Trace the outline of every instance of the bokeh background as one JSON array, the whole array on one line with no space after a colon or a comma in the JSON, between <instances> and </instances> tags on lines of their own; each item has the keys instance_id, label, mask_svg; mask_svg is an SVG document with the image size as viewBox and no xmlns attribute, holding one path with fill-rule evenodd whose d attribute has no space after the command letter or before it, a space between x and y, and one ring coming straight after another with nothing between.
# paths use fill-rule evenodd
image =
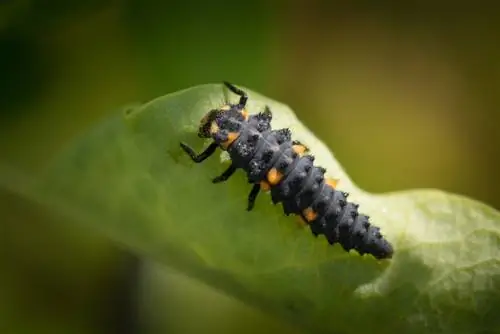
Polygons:
<instances>
[{"instance_id":1,"label":"bokeh background","mask_svg":"<svg viewBox=\"0 0 500 334\"><path fill-rule=\"evenodd\" d=\"M500 209L499 171L500 115L500 13L490 6L452 1L391 2L385 1L235 1L73 0L0 0L0 161L34 173L71 139L100 118L126 104L144 102L157 96L196 85L227 80L250 88L291 106L302 120L330 147L355 182L370 192L383 192L432 187L470 196ZM294 329L187 278L140 260L96 233L68 224L61 224L30 203L0 191L0 333L176 333L223 332L299 333Z\"/></svg>"}]
</instances>

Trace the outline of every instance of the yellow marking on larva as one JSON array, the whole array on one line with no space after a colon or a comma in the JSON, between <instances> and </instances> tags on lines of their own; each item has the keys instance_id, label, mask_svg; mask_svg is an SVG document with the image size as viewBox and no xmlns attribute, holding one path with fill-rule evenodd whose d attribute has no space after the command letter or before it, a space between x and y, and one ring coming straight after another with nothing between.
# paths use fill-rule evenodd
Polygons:
<instances>
[{"instance_id":1,"label":"yellow marking on larva","mask_svg":"<svg viewBox=\"0 0 500 334\"><path fill-rule=\"evenodd\" d=\"M303 215L304 217L307 221L308 222L314 221L317 218L318 214L312 210L313 209L309 207L304 210L303 211Z\"/></svg>"},{"instance_id":2,"label":"yellow marking on larva","mask_svg":"<svg viewBox=\"0 0 500 334\"><path fill-rule=\"evenodd\" d=\"M267 179L270 185L275 185L279 183L283 176L276 168L272 168L268 173L267 175Z\"/></svg>"},{"instance_id":3,"label":"yellow marking on larva","mask_svg":"<svg viewBox=\"0 0 500 334\"><path fill-rule=\"evenodd\" d=\"M337 186L340 180L339 179L327 178L325 179L325 183L335 189Z\"/></svg>"},{"instance_id":4,"label":"yellow marking on larva","mask_svg":"<svg viewBox=\"0 0 500 334\"><path fill-rule=\"evenodd\" d=\"M223 111L227 111L231 109L230 105L222 105L224 106L220 107L220 110Z\"/></svg>"},{"instance_id":5,"label":"yellow marking on larva","mask_svg":"<svg viewBox=\"0 0 500 334\"><path fill-rule=\"evenodd\" d=\"M228 139L224 142L222 144L223 147L226 148L227 148L239 137L240 133L238 132L230 132L228 135Z\"/></svg>"},{"instance_id":6,"label":"yellow marking on larva","mask_svg":"<svg viewBox=\"0 0 500 334\"><path fill-rule=\"evenodd\" d=\"M241 112L241 113L243 116L245 120L247 120L249 115L247 110L246 109L242 109Z\"/></svg>"},{"instance_id":7,"label":"yellow marking on larva","mask_svg":"<svg viewBox=\"0 0 500 334\"><path fill-rule=\"evenodd\" d=\"M219 131L219 127L216 122L217 121L213 121L211 124L210 129L210 133L213 134L217 133Z\"/></svg>"},{"instance_id":8,"label":"yellow marking on larva","mask_svg":"<svg viewBox=\"0 0 500 334\"><path fill-rule=\"evenodd\" d=\"M302 155L309 150L308 149L306 146L298 144L292 146L293 151L297 153L298 155Z\"/></svg>"},{"instance_id":9,"label":"yellow marking on larva","mask_svg":"<svg viewBox=\"0 0 500 334\"><path fill-rule=\"evenodd\" d=\"M260 184L261 190L264 191L268 191L270 190L270 186L269 183L268 183L265 181L261 181Z\"/></svg>"}]
</instances>

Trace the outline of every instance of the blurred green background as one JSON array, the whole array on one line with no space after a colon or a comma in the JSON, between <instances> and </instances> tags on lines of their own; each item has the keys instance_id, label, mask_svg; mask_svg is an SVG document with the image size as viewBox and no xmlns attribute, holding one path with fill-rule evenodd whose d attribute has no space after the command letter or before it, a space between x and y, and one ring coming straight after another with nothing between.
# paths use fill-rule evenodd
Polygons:
<instances>
[{"instance_id":1,"label":"blurred green background","mask_svg":"<svg viewBox=\"0 0 500 334\"><path fill-rule=\"evenodd\" d=\"M297 1L185 1L181 2L125 0L104 1L0 0L0 74L1 160L33 174L43 166L64 144L105 115L127 104L141 102L194 85L230 80L288 104L310 128L327 143L355 182L370 192L382 192L431 187L464 194L500 209L499 166L500 46L500 14L490 7L446 1L414 4L383 2ZM45 211L4 192L0 192L2 216L0 228L0 333L129 333L270 332L294 330L202 285L138 259L91 231L53 220Z\"/></svg>"}]
</instances>

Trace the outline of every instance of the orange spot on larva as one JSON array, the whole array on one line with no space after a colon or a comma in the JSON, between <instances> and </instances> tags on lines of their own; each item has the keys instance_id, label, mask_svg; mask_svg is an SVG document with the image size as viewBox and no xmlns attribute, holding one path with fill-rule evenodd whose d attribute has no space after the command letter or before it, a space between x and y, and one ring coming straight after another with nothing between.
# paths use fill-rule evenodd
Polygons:
<instances>
[{"instance_id":1,"label":"orange spot on larva","mask_svg":"<svg viewBox=\"0 0 500 334\"><path fill-rule=\"evenodd\" d=\"M261 181L260 184L261 190L265 191L269 191L270 190L270 186L269 183L268 183L265 181Z\"/></svg>"},{"instance_id":2,"label":"orange spot on larva","mask_svg":"<svg viewBox=\"0 0 500 334\"><path fill-rule=\"evenodd\" d=\"M325 183L335 189L337 186L340 180L339 179L327 178L326 180L325 178Z\"/></svg>"},{"instance_id":3,"label":"orange spot on larva","mask_svg":"<svg viewBox=\"0 0 500 334\"><path fill-rule=\"evenodd\" d=\"M228 135L228 139L224 142L222 144L223 147L226 148L227 148L239 137L240 133L236 132L230 132Z\"/></svg>"},{"instance_id":4,"label":"orange spot on larva","mask_svg":"<svg viewBox=\"0 0 500 334\"><path fill-rule=\"evenodd\" d=\"M307 221L308 222L314 221L317 217L318 216L317 213L312 210L313 209L309 207L304 210L303 211L303 215L304 217Z\"/></svg>"},{"instance_id":5,"label":"orange spot on larva","mask_svg":"<svg viewBox=\"0 0 500 334\"><path fill-rule=\"evenodd\" d=\"M308 149L306 146L298 144L292 146L293 151L300 155L302 155L309 150Z\"/></svg>"},{"instance_id":6,"label":"orange spot on larva","mask_svg":"<svg viewBox=\"0 0 500 334\"><path fill-rule=\"evenodd\" d=\"M270 185L275 185L279 183L283 176L276 168L273 168L268 172L267 177L268 181Z\"/></svg>"},{"instance_id":7,"label":"orange spot on larva","mask_svg":"<svg viewBox=\"0 0 500 334\"><path fill-rule=\"evenodd\" d=\"M217 121L213 121L210 126L210 133L213 134L217 133L219 131L219 127L216 122Z\"/></svg>"},{"instance_id":8,"label":"orange spot on larva","mask_svg":"<svg viewBox=\"0 0 500 334\"><path fill-rule=\"evenodd\" d=\"M248 111L246 109L242 109L241 112L241 113L246 121L248 118Z\"/></svg>"}]
</instances>

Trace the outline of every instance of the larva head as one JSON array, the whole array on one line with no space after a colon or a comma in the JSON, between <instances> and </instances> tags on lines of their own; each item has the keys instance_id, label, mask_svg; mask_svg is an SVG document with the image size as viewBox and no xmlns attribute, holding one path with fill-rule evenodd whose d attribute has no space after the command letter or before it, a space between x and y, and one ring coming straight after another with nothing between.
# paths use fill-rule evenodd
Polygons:
<instances>
[{"instance_id":1,"label":"larva head","mask_svg":"<svg viewBox=\"0 0 500 334\"><path fill-rule=\"evenodd\" d=\"M216 129L217 125L217 119L220 118L224 111L220 109L212 109L204 116L200 122L200 123L198 131L198 136L201 138L210 138L215 131L216 133L218 129Z\"/></svg>"},{"instance_id":2,"label":"larva head","mask_svg":"<svg viewBox=\"0 0 500 334\"><path fill-rule=\"evenodd\" d=\"M198 135L201 138L210 138L219 131L225 120L232 118L236 120L242 120L247 118L248 116L245 109L240 110L237 105L224 105L218 109L213 109L208 112L202 119L199 126Z\"/></svg>"}]
</instances>

